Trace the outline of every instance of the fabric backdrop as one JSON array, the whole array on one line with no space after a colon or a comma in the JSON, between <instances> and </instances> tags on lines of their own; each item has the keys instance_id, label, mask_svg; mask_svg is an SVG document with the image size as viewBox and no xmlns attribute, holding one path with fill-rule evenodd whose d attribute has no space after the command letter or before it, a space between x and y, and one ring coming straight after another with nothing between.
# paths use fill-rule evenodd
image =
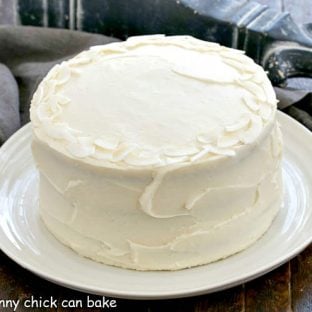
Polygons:
<instances>
[{"instance_id":1,"label":"fabric backdrop","mask_svg":"<svg viewBox=\"0 0 312 312\"><path fill-rule=\"evenodd\" d=\"M59 29L55 29L19 26L21 27L5 26L0 26L0 145L22 125L29 121L29 107L32 95L39 83L53 65L71 57L88 48L94 45L104 44L119 40L114 38L82 32ZM310 93L304 91L276 88L276 92L280 101L279 105L281 109L292 116L312 130L312 98Z\"/></svg>"}]
</instances>

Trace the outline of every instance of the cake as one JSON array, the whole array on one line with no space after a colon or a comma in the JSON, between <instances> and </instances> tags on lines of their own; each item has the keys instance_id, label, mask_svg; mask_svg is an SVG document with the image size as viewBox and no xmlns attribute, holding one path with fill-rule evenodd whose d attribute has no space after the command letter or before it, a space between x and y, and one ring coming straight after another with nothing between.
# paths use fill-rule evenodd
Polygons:
<instances>
[{"instance_id":1,"label":"cake","mask_svg":"<svg viewBox=\"0 0 312 312\"><path fill-rule=\"evenodd\" d=\"M105 264L139 270L177 270L205 264L222 259L243 250L254 243L267 231L278 212L282 202L282 183L281 172L282 138L276 116L276 99L274 91L263 69L241 51L186 36L151 35L131 37L127 41L92 47L71 59L53 67L37 88L31 103L31 119L33 132L32 153L40 175L39 206L40 215L47 229L61 242L83 256Z\"/></svg>"}]
</instances>

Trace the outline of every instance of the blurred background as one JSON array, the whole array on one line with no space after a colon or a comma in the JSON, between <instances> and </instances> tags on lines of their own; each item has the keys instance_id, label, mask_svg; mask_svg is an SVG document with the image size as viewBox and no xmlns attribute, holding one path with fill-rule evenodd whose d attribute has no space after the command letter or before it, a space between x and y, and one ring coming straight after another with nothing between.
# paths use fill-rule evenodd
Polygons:
<instances>
[{"instance_id":1,"label":"blurred background","mask_svg":"<svg viewBox=\"0 0 312 312\"><path fill-rule=\"evenodd\" d=\"M122 2L126 5L131 2L136 3L139 7L135 10L139 10L144 1L110 0L0 0L0 24L21 24L38 26L67 28L102 33L105 28L105 19L102 18L106 16L105 11L109 11L109 6L114 2ZM261 4L268 5L273 9L282 12L291 12L292 17L297 23L301 24L312 22L312 4L311 0L258 0L257 2ZM203 2L209 3L209 0L203 0ZM154 0L155 4L161 1ZM91 21L87 20L91 17ZM180 1L174 1L177 3Z\"/></svg>"},{"instance_id":2,"label":"blurred background","mask_svg":"<svg viewBox=\"0 0 312 312\"><path fill-rule=\"evenodd\" d=\"M245 50L247 54L264 67L269 68L271 81L276 85L286 86L306 90L312 90L312 84L309 79L301 78L292 79L299 76L311 77L312 68L311 60L312 34L312 0L260 0L256 1L242 0L147 0L16 0L0 0L0 24L19 25L27 25L69 29L97 33L124 39L131 35L156 33L175 34L189 34L208 41L216 41L224 45ZM264 61L270 58L274 60L281 57L270 54L271 46L281 41L297 42L301 45L310 47L310 54L295 51L297 59L295 63L290 56L282 61L287 65L276 67ZM289 62L291 66L285 69ZM271 71L270 66L276 69ZM287 13L291 12L291 18ZM284 76L280 75L281 70Z\"/></svg>"}]
</instances>

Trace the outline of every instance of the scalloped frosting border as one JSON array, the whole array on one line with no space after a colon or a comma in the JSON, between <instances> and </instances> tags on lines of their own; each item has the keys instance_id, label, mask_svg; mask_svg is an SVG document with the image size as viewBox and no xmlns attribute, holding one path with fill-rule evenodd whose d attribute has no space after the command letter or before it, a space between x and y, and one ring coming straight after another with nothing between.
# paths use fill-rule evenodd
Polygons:
<instances>
[{"instance_id":1,"label":"scalloped frosting border","mask_svg":"<svg viewBox=\"0 0 312 312\"><path fill-rule=\"evenodd\" d=\"M82 52L70 60L54 66L40 84L33 97L31 105L31 118L35 131L41 131L49 138L64 144L67 152L72 156L79 159L88 157L97 160L116 164L121 163L136 167L143 167L150 166L155 167L166 166L179 163L192 163L215 156L235 156L237 147L254 142L266 124L275 116L277 98L270 98L265 89L263 81L267 78L263 70L241 51L228 48L215 43L207 42L188 36L176 36L152 35L146 36L130 37L126 42L116 42L105 45L92 47L87 51ZM59 121L58 117L62 114L62 108L72 101L57 90L58 87L68 82L72 76L81 74L84 66L101 58L105 57L105 59L121 57L129 50L134 49L142 45L172 45L200 52L214 53L221 56L223 62L240 73L239 78L234 80L227 79L197 77L177 66L172 69L178 74L207 82L233 84L241 86L248 92L248 96L242 96L242 101L249 111L241 119L234 123L223 126L220 132L211 129L205 133L198 133L197 140L193 146L184 146L168 149L164 149L157 153L123 141L117 137L94 137L72 128L67 124Z\"/></svg>"}]
</instances>

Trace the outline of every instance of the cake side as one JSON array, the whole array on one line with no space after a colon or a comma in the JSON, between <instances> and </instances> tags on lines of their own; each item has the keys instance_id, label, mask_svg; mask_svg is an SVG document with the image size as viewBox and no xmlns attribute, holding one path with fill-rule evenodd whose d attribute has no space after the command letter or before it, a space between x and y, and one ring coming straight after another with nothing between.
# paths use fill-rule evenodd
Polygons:
<instances>
[{"instance_id":1,"label":"cake side","mask_svg":"<svg viewBox=\"0 0 312 312\"><path fill-rule=\"evenodd\" d=\"M240 158L224 158L191 166L181 166L164 173L154 169L129 171L98 167L76 161L50 149L47 145L35 140L33 144L33 152L40 170L41 177L40 188L40 214L50 231L61 241L82 255L107 264L141 270L174 270L211 262L225 257L244 249L261 237L268 228L280 208L282 194L281 171L281 141L277 125L270 135L246 149ZM148 203L142 201L143 197L148 198Z\"/></svg>"}]
</instances>

